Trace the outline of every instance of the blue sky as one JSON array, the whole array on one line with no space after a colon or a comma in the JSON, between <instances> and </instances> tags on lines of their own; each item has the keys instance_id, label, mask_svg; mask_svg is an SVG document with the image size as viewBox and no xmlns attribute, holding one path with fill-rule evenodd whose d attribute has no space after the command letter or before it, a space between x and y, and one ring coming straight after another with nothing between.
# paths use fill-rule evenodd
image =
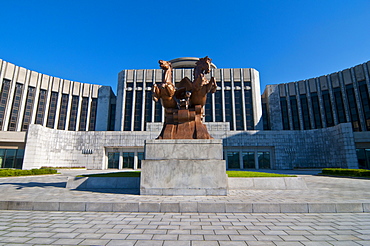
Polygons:
<instances>
[{"instance_id":1,"label":"blue sky","mask_svg":"<svg viewBox=\"0 0 370 246\"><path fill-rule=\"evenodd\" d=\"M255 68L260 72L261 92L269 84L291 82L332 73L370 60L370 0L323 0L317 1L291 0L197 1L138 1L52 0L0 0L1 11L0 20L0 58L4 60L29 69L65 79L96 84L109 85L116 91L118 73L124 69L143 69L158 68L158 59L169 60L180 57L203 57L208 55L219 68Z\"/></svg>"}]
</instances>

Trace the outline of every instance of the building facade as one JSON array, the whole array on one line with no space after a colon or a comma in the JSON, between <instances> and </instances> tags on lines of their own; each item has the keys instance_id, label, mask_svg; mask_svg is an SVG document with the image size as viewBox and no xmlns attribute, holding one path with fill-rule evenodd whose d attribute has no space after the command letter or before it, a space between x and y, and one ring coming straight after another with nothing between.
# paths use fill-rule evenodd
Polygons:
<instances>
[{"instance_id":1,"label":"building facade","mask_svg":"<svg viewBox=\"0 0 370 246\"><path fill-rule=\"evenodd\" d=\"M369 62L336 73L302 81L275 85L268 85L261 97L259 75L257 70L250 68L218 68L213 64L210 76L215 77L218 86L215 94L208 94L207 102L205 106L205 119L208 130L214 138L223 139L224 155L228 169L278 169L334 167L351 168L369 168L370 146L369 71ZM43 166L58 167L86 167L90 169L126 168L139 169L144 156L145 140L154 139L159 135L164 119L163 107L152 100L151 89L154 83L162 83L162 69L122 70L118 77L117 96L113 92L111 87L70 81L43 74L20 67L0 59L0 81L2 82L0 96L0 168L39 168ZM197 58L186 57L171 60L173 68L173 83L177 83L186 76L192 81L192 72Z\"/></svg>"}]
</instances>

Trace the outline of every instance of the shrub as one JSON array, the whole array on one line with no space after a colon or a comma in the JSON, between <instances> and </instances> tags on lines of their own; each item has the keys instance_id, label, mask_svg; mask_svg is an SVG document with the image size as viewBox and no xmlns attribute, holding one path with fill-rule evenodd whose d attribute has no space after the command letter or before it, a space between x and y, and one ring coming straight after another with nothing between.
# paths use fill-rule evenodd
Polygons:
<instances>
[{"instance_id":1,"label":"shrub","mask_svg":"<svg viewBox=\"0 0 370 246\"><path fill-rule=\"evenodd\" d=\"M370 170L362 169L352 169L334 168L326 168L322 169L322 174L325 175L342 176L361 177L370 177Z\"/></svg>"},{"instance_id":2,"label":"shrub","mask_svg":"<svg viewBox=\"0 0 370 246\"><path fill-rule=\"evenodd\" d=\"M57 172L57 170L53 169L33 169L29 170L11 169L0 169L0 177L20 176L35 175L54 174L58 173Z\"/></svg>"}]
</instances>

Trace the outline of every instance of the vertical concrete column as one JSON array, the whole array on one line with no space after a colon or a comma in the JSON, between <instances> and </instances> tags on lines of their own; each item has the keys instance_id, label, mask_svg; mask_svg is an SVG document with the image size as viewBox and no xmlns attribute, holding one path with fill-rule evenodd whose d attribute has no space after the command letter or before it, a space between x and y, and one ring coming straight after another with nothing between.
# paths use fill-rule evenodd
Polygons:
<instances>
[{"instance_id":1,"label":"vertical concrete column","mask_svg":"<svg viewBox=\"0 0 370 246\"><path fill-rule=\"evenodd\" d=\"M301 92L299 89L299 82L296 82L295 84L296 96L298 111L299 123L301 131L302 130L304 129L303 116L303 112L302 114L303 108L302 110L301 102L300 98Z\"/></svg>"},{"instance_id":2,"label":"vertical concrete column","mask_svg":"<svg viewBox=\"0 0 370 246\"><path fill-rule=\"evenodd\" d=\"M254 130L263 130L262 111L262 104L261 99L260 84L259 73L258 71L254 69L250 69L251 73L251 84L252 90L253 114L254 126Z\"/></svg>"},{"instance_id":3,"label":"vertical concrete column","mask_svg":"<svg viewBox=\"0 0 370 246\"><path fill-rule=\"evenodd\" d=\"M152 105L152 109L150 110L152 110L151 117L151 122L155 122L155 102L153 101L151 105ZM152 89L154 85L156 80L155 78L156 72L155 74L155 70L153 70L152 77Z\"/></svg>"},{"instance_id":4,"label":"vertical concrete column","mask_svg":"<svg viewBox=\"0 0 370 246\"><path fill-rule=\"evenodd\" d=\"M65 80L64 79L64 83L69 83L69 87L67 91L68 93L68 101L66 115L66 120L64 128L66 130L70 129L69 128L70 118L72 102L73 95L74 83L76 83L76 82ZM66 85L64 85L63 92L64 92Z\"/></svg>"},{"instance_id":5,"label":"vertical concrete column","mask_svg":"<svg viewBox=\"0 0 370 246\"><path fill-rule=\"evenodd\" d=\"M83 96L83 88L84 84L83 83L79 83L79 92L77 96L78 96L78 101L76 121L76 131L80 131L79 130L80 123L81 111Z\"/></svg>"},{"instance_id":6,"label":"vertical concrete column","mask_svg":"<svg viewBox=\"0 0 370 246\"><path fill-rule=\"evenodd\" d=\"M126 86L127 72L125 69L118 74L117 96L116 107L115 130L118 131L123 131L124 120L125 100L125 92Z\"/></svg>"},{"instance_id":7,"label":"vertical concrete column","mask_svg":"<svg viewBox=\"0 0 370 246\"><path fill-rule=\"evenodd\" d=\"M45 89L46 91L46 101L44 115L43 122L43 126L45 126L46 128L47 122L49 111L50 99L51 95L52 87L53 80L52 82L52 77L51 77L47 75L42 75L41 89Z\"/></svg>"},{"instance_id":8,"label":"vertical concrete column","mask_svg":"<svg viewBox=\"0 0 370 246\"><path fill-rule=\"evenodd\" d=\"M311 88L309 80L305 80L306 87L307 93L307 97L309 113L311 128L311 129L315 129L316 127L315 128L314 114L312 104L311 96L311 92L313 92Z\"/></svg>"},{"instance_id":9,"label":"vertical concrete column","mask_svg":"<svg viewBox=\"0 0 370 246\"><path fill-rule=\"evenodd\" d=\"M363 112L362 103L360 98L357 80L355 74L355 73L353 66L350 70L355 96L357 107L359 119L362 131L366 129L366 122L365 117Z\"/></svg>"},{"instance_id":10,"label":"vertical concrete column","mask_svg":"<svg viewBox=\"0 0 370 246\"><path fill-rule=\"evenodd\" d=\"M224 80L224 69L220 69L221 73L221 93L222 105L221 103L222 107L222 114L223 122L226 122L225 107L225 94L224 89L225 91Z\"/></svg>"},{"instance_id":11,"label":"vertical concrete column","mask_svg":"<svg viewBox=\"0 0 370 246\"><path fill-rule=\"evenodd\" d=\"M329 74L327 77L328 83L328 87L330 99L330 104L331 102L334 123L334 125L337 125L338 123L338 117L336 108L335 103L335 98L333 88L331 77Z\"/></svg>"},{"instance_id":12,"label":"vertical concrete column","mask_svg":"<svg viewBox=\"0 0 370 246\"><path fill-rule=\"evenodd\" d=\"M233 125L233 129L236 130L236 117L235 104L234 87L234 69L229 69L230 73L231 85L231 98L232 104L232 108L231 112L232 110Z\"/></svg>"},{"instance_id":13,"label":"vertical concrete column","mask_svg":"<svg viewBox=\"0 0 370 246\"><path fill-rule=\"evenodd\" d=\"M91 112L92 97L93 89L93 85L89 85L89 90L88 101L87 114L86 119L87 117L86 122L86 131L89 131L90 120Z\"/></svg>"},{"instance_id":14,"label":"vertical concrete column","mask_svg":"<svg viewBox=\"0 0 370 246\"><path fill-rule=\"evenodd\" d=\"M316 83L317 87L317 92L318 96L319 104L321 119L322 127L325 128L327 127L326 120L326 116L324 108L322 95L321 90L321 83L320 78L315 78Z\"/></svg>"},{"instance_id":15,"label":"vertical concrete column","mask_svg":"<svg viewBox=\"0 0 370 246\"><path fill-rule=\"evenodd\" d=\"M344 106L345 113L347 122L351 122L351 119L349 109L348 101L346 91L345 84L343 78L343 71L341 71L338 73L339 77L339 81L341 89L343 102Z\"/></svg>"},{"instance_id":16,"label":"vertical concrete column","mask_svg":"<svg viewBox=\"0 0 370 246\"><path fill-rule=\"evenodd\" d=\"M134 76L132 92L133 92L132 100L131 111L131 126L130 130L133 131L134 131L134 122L135 110L136 94L137 90L136 86L137 76L137 70L134 70Z\"/></svg>"},{"instance_id":17,"label":"vertical concrete column","mask_svg":"<svg viewBox=\"0 0 370 246\"><path fill-rule=\"evenodd\" d=\"M211 94L212 114L212 122L216 122L215 117L216 112L215 109L215 93L213 93ZM215 77L214 73L214 69L212 69L211 72L211 76L214 77ZM219 83L216 79L216 83L218 84Z\"/></svg>"},{"instance_id":18,"label":"vertical concrete column","mask_svg":"<svg viewBox=\"0 0 370 246\"><path fill-rule=\"evenodd\" d=\"M266 90L267 96L266 94L268 113L270 122L270 126L271 130L283 130L282 114L281 110L280 99L280 94L279 85L268 85L266 86Z\"/></svg>"},{"instance_id":19,"label":"vertical concrete column","mask_svg":"<svg viewBox=\"0 0 370 246\"><path fill-rule=\"evenodd\" d=\"M30 121L30 124L35 124L37 112L38 104L40 89L41 84L42 74L38 73L32 71L30 84L33 81L31 80L35 80L35 96L33 105L32 114Z\"/></svg>"},{"instance_id":20,"label":"vertical concrete column","mask_svg":"<svg viewBox=\"0 0 370 246\"><path fill-rule=\"evenodd\" d=\"M28 95L28 88L30 77L30 75L31 71L23 68L20 68L19 73L19 77L18 79L20 83L23 83L23 88L20 105L19 108L18 117L16 125L16 131L21 131L26 103ZM20 73L26 73L24 74L20 75L22 74Z\"/></svg>"},{"instance_id":21,"label":"vertical concrete column","mask_svg":"<svg viewBox=\"0 0 370 246\"><path fill-rule=\"evenodd\" d=\"M54 83L57 83L58 87L58 97L56 107L55 119L54 124L54 129L57 129L58 124L59 120L60 109L61 105L62 94L63 88L63 80L62 80L58 78L54 77L53 80L53 86L54 88Z\"/></svg>"},{"instance_id":22,"label":"vertical concrete column","mask_svg":"<svg viewBox=\"0 0 370 246\"><path fill-rule=\"evenodd\" d=\"M246 70L240 69L241 75L241 87L242 103L242 108L243 112L242 116L243 118L243 129L244 131L248 130L247 127L246 112L246 108L245 103L246 105L245 98L245 92L244 75L244 71L248 71L249 73L249 70Z\"/></svg>"},{"instance_id":23,"label":"vertical concrete column","mask_svg":"<svg viewBox=\"0 0 370 246\"><path fill-rule=\"evenodd\" d=\"M283 88L285 92L287 105L289 122L289 129L292 130L293 130L293 124L292 113L290 101L290 96L288 88L288 84L283 84Z\"/></svg>"},{"instance_id":24,"label":"vertical concrete column","mask_svg":"<svg viewBox=\"0 0 370 246\"><path fill-rule=\"evenodd\" d=\"M1 59L0 60L0 91L1 93L2 86L1 86L3 82L5 71L6 66L6 62Z\"/></svg>"},{"instance_id":25,"label":"vertical concrete column","mask_svg":"<svg viewBox=\"0 0 370 246\"><path fill-rule=\"evenodd\" d=\"M145 111L146 107L145 103L146 93L145 87L146 83L146 76L147 70L143 70L143 74L142 91L142 97L141 114L141 122L140 131L144 131L145 127Z\"/></svg>"}]
</instances>

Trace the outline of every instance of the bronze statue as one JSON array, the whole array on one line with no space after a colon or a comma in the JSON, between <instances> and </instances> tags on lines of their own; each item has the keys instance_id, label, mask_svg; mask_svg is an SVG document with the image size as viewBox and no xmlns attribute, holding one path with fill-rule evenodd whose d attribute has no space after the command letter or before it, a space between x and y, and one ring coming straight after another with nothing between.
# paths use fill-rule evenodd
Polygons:
<instances>
[{"instance_id":1,"label":"bronze statue","mask_svg":"<svg viewBox=\"0 0 370 246\"><path fill-rule=\"evenodd\" d=\"M159 62L160 66L164 71L161 84L158 86L153 84L153 100L157 102L160 98L163 107L165 108L165 122L161 133L158 139L211 139L206 127L203 123L204 115L204 106L206 102L207 94L209 92L213 93L217 90L217 85L213 76L209 82L204 75L210 73L211 67L211 59L207 56L198 60L194 69L194 79L193 83L188 77L183 78L175 87L172 82L172 67L170 62L160 60Z\"/></svg>"}]
</instances>

